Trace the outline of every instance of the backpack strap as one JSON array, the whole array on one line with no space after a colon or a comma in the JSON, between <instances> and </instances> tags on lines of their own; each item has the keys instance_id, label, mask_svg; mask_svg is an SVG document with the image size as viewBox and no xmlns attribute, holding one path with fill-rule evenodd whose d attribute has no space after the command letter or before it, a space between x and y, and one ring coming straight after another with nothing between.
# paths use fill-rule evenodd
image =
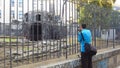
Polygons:
<instances>
[{"instance_id":1,"label":"backpack strap","mask_svg":"<svg viewBox=\"0 0 120 68\"><path fill-rule=\"evenodd\" d=\"M83 41L85 41L82 31L81 34Z\"/></svg>"}]
</instances>

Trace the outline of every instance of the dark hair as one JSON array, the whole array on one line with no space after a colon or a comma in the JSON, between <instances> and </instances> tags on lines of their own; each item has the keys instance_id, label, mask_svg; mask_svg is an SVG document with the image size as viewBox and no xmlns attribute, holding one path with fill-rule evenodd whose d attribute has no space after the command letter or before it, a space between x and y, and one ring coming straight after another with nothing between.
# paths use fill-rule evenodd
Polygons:
<instances>
[{"instance_id":1,"label":"dark hair","mask_svg":"<svg viewBox=\"0 0 120 68\"><path fill-rule=\"evenodd\" d=\"M81 25L83 29L86 28L86 24L83 24Z\"/></svg>"}]
</instances>

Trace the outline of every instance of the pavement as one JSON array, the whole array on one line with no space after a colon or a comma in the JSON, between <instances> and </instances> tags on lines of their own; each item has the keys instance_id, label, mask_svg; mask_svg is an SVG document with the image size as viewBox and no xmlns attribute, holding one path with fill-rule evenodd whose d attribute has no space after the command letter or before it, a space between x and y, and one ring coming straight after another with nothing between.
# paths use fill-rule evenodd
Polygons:
<instances>
[{"instance_id":1,"label":"pavement","mask_svg":"<svg viewBox=\"0 0 120 68\"><path fill-rule=\"evenodd\" d=\"M116 67L119 68L120 68L120 66Z\"/></svg>"}]
</instances>

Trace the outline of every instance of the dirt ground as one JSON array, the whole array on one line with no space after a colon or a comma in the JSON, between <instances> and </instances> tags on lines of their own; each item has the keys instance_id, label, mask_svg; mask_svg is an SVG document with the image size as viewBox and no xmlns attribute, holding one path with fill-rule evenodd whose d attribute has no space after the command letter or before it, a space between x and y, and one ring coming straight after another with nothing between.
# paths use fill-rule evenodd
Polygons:
<instances>
[{"instance_id":1,"label":"dirt ground","mask_svg":"<svg viewBox=\"0 0 120 68\"><path fill-rule=\"evenodd\" d=\"M66 47L61 49L61 51L52 52L42 53L41 56L36 57L36 56L28 54L30 55L26 57L28 58L27 59L23 57L21 58L23 59L16 61L12 61L16 58L14 57L13 59L13 54L11 53L15 52L19 52L23 50L23 51L27 50L32 51L33 54L34 50L36 50L34 46L34 44L30 44L30 42L28 45L28 43L24 45L18 45L14 43L14 44L13 46L11 42L11 45L1 46L0 47L0 68L5 68L3 67L8 68L10 68L10 64L12 67L20 66L26 64L34 63L44 61L51 59L53 59L58 58L63 56L66 57L66 52L68 56L69 55L75 54L79 52L79 45L72 44L74 45L76 46L73 46L71 45L67 47L67 50ZM96 42L97 46L96 44L97 49L101 49L111 47L113 47L113 45L118 46L116 45L120 45L120 41L118 41L120 40L114 41L114 45L112 40L107 41L101 40L97 40ZM93 45L95 44L94 42Z\"/></svg>"}]
</instances>

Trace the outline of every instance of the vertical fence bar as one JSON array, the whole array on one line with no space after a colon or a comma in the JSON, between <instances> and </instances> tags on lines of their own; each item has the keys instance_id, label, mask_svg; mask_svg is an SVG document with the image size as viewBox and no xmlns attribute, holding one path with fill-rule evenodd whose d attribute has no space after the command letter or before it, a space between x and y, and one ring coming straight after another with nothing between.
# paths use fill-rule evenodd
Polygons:
<instances>
[{"instance_id":1,"label":"vertical fence bar","mask_svg":"<svg viewBox=\"0 0 120 68\"><path fill-rule=\"evenodd\" d=\"M36 39L34 31L35 31L35 25L37 25L33 23L35 23L34 18L35 18L34 15L35 17L34 13L36 13L34 10L34 0L32 0L32 21L31 21L33 24L32 28L31 26L32 30L32 61L34 64L34 42Z\"/></svg>"},{"instance_id":2,"label":"vertical fence bar","mask_svg":"<svg viewBox=\"0 0 120 68\"><path fill-rule=\"evenodd\" d=\"M66 33L64 34L65 36L63 37L66 37L65 40L65 42L64 42L66 46L66 60L68 57L68 50L67 52L68 48L67 41L67 0L66 0L65 7L65 11L66 9L65 14L65 20L64 25Z\"/></svg>"},{"instance_id":3,"label":"vertical fence bar","mask_svg":"<svg viewBox=\"0 0 120 68\"><path fill-rule=\"evenodd\" d=\"M78 9L78 5L76 1L75 0L75 4L77 5L77 22L78 26L77 27L77 37L76 35L77 39L77 53L79 53L79 52L80 48L79 50L80 47L78 43L78 34L79 22L78 20L80 15L79 16ZM79 13L81 10L80 8Z\"/></svg>"},{"instance_id":4,"label":"vertical fence bar","mask_svg":"<svg viewBox=\"0 0 120 68\"><path fill-rule=\"evenodd\" d=\"M19 6L18 8L19 2L20 1L16 0L16 16L17 24L14 25L17 26L17 36L16 40L17 38L16 44L17 46L16 47L17 53L18 54L18 22L19 22L18 18L18 14L19 14L18 10ZM18 55L17 55L17 61L18 60L18 56ZM18 65L18 61L17 62L17 66Z\"/></svg>"},{"instance_id":5,"label":"vertical fence bar","mask_svg":"<svg viewBox=\"0 0 120 68\"><path fill-rule=\"evenodd\" d=\"M42 32L42 58L41 58L43 61L43 57L44 53L43 55L44 51L44 39L43 30ZM42 31L44 27L43 18L43 14L41 13L42 17L41 17L42 29ZM40 8L41 6L41 12L44 12L43 11L43 0L39 1L41 2Z\"/></svg>"},{"instance_id":6,"label":"vertical fence bar","mask_svg":"<svg viewBox=\"0 0 120 68\"><path fill-rule=\"evenodd\" d=\"M24 57L23 59L24 54L23 53L24 53L24 49L27 49L25 48L27 47L24 48L24 46L27 46L26 43L26 39L22 36L25 36L23 34L23 30L20 34L22 34L20 36L22 37L20 39L22 42L22 52L23 52L22 55L22 60L24 60ZM25 17L23 17L25 15L24 12L24 0L22 0L22 21L21 24L22 29L21 30L25 29L23 28L24 20ZM21 63L23 64L24 61ZM21 40L21 39L22 39L23 40ZM25 51L26 51L27 50L25 50Z\"/></svg>"},{"instance_id":7,"label":"vertical fence bar","mask_svg":"<svg viewBox=\"0 0 120 68\"><path fill-rule=\"evenodd\" d=\"M53 11L51 12L53 16L52 29L53 30L53 33L52 34L53 34L53 37L52 37L52 49L53 49L53 52L52 52L53 53L53 58L55 58L55 52L54 51L55 51L55 46L54 46L55 45L55 31L56 29L54 29L56 25L56 24L53 24L53 23L55 23L55 5L54 4L55 4L55 0L52 0L53 2L52 2L52 9L51 10ZM53 29L54 29L54 30Z\"/></svg>"},{"instance_id":8,"label":"vertical fence bar","mask_svg":"<svg viewBox=\"0 0 120 68\"><path fill-rule=\"evenodd\" d=\"M60 32L61 30L61 26L62 18L61 20L62 16L61 13L62 15L62 9L61 11L62 6L61 8L62 4L61 6L61 0L60 1ZM61 31L59 37L60 35L60 39L59 44L60 50L59 54L61 55L58 56L62 56L62 52L61 43Z\"/></svg>"},{"instance_id":9,"label":"vertical fence bar","mask_svg":"<svg viewBox=\"0 0 120 68\"><path fill-rule=\"evenodd\" d=\"M64 2L65 4L64 0L61 1L62 5L61 3L62 7L62 10L61 8L62 12L62 18L61 27L61 31L64 29L62 28L64 24L63 25L64 21ZM64 42L64 38L62 38L63 34L62 32L61 35L61 46L63 46L64 48L64 50L62 47L63 50L62 49L63 53L63 56L65 56L65 51L65 47L63 42Z\"/></svg>"},{"instance_id":10,"label":"vertical fence bar","mask_svg":"<svg viewBox=\"0 0 120 68\"><path fill-rule=\"evenodd\" d=\"M57 1L57 0L56 1L56 7L58 4L59 6L57 7L56 8L57 12L56 12L58 16L57 20L59 28L58 30L60 31L60 21L61 17L60 19L60 0ZM60 32L58 32L59 34L57 36L57 40L58 38L57 43L57 51L58 49L57 55L59 59L60 55Z\"/></svg>"},{"instance_id":11,"label":"vertical fence bar","mask_svg":"<svg viewBox=\"0 0 120 68\"><path fill-rule=\"evenodd\" d=\"M94 27L95 25L94 30L94 44L95 42L94 46L96 46L96 29L97 25L95 24L96 20L96 14L94 12Z\"/></svg>"},{"instance_id":12,"label":"vertical fence bar","mask_svg":"<svg viewBox=\"0 0 120 68\"><path fill-rule=\"evenodd\" d=\"M50 50L49 59L51 59L51 39L49 40L50 46L49 44L50 47L49 48ZM49 6L48 7L49 11L48 11L50 14L50 5L51 1L49 0L48 3ZM49 31L51 29L51 25L50 24L50 28Z\"/></svg>"},{"instance_id":13,"label":"vertical fence bar","mask_svg":"<svg viewBox=\"0 0 120 68\"><path fill-rule=\"evenodd\" d=\"M113 34L113 48L115 48L114 43L114 29L115 17L115 13L113 13L114 17L113 15L114 19L112 24Z\"/></svg>"},{"instance_id":14,"label":"vertical fence bar","mask_svg":"<svg viewBox=\"0 0 120 68\"><path fill-rule=\"evenodd\" d=\"M66 2L66 0L64 1L65 0L61 1L63 2L62 7L62 20L61 27L66 27L64 25L65 21L65 17L64 10ZM62 45L63 46L64 46L63 54L66 56L66 46L64 44L65 38L63 38L63 35L65 34L61 33ZM65 29L63 28L61 28L61 31Z\"/></svg>"},{"instance_id":15,"label":"vertical fence bar","mask_svg":"<svg viewBox=\"0 0 120 68\"><path fill-rule=\"evenodd\" d=\"M114 36L115 38L114 34L114 30L115 28L113 26L113 48L115 48L115 41Z\"/></svg>"},{"instance_id":16,"label":"vertical fence bar","mask_svg":"<svg viewBox=\"0 0 120 68\"><path fill-rule=\"evenodd\" d=\"M10 44L9 46L10 50L10 68L12 68L12 51L11 38L12 38L11 35L11 0L10 0L10 4L9 2L10 8L9 6L10 11L9 15L10 15L9 21L10 27L10 40L9 38Z\"/></svg>"},{"instance_id":17,"label":"vertical fence bar","mask_svg":"<svg viewBox=\"0 0 120 68\"><path fill-rule=\"evenodd\" d=\"M37 57L37 61L39 61L39 58L40 51L39 47L40 49L40 44L39 40L40 36L39 32L40 26L40 21L38 19L37 24L37 34L38 32L37 37L37 54L38 52ZM39 1L37 0L37 12L39 12L38 5L39 5ZM37 19L40 17L36 18ZM38 25L39 25L39 26L38 27Z\"/></svg>"},{"instance_id":18,"label":"vertical fence bar","mask_svg":"<svg viewBox=\"0 0 120 68\"><path fill-rule=\"evenodd\" d=\"M74 26L75 32L74 36L75 34L75 44L74 42L75 48L75 53L77 53L77 45L78 47L77 42L77 25L78 25L77 20L77 16L76 13L77 15L76 10L75 0L74 2L74 17L75 25Z\"/></svg>"},{"instance_id":19,"label":"vertical fence bar","mask_svg":"<svg viewBox=\"0 0 120 68\"><path fill-rule=\"evenodd\" d=\"M27 0L27 10L28 16L27 14L28 18L28 21L25 22L27 22L26 25L28 28L29 31L30 29L30 26L29 28L27 24L31 22L29 21L30 19L29 15L30 17L29 6L29 0ZM32 44L29 44L30 43L32 43L28 40L28 47L27 46L28 56L27 60L28 58L28 64L30 60L29 57L30 59L29 52L29 46ZM30 31L26 34L26 36L29 40L30 38L31 34L30 36ZM26 29L25 30L26 32Z\"/></svg>"},{"instance_id":20,"label":"vertical fence bar","mask_svg":"<svg viewBox=\"0 0 120 68\"><path fill-rule=\"evenodd\" d=\"M58 3L59 0L58 1L56 0L55 1L55 16L56 14L55 19L55 23L57 20L57 25L55 25L55 29L56 28L58 27L57 31L58 30L59 31L59 27L60 27L58 21L59 16L58 15L58 7L56 5L60 5ZM58 34L59 32L58 33L56 35L56 45L55 43L56 47L56 55L57 59L59 56L58 51L59 53L59 45L58 38Z\"/></svg>"},{"instance_id":21,"label":"vertical fence bar","mask_svg":"<svg viewBox=\"0 0 120 68\"><path fill-rule=\"evenodd\" d=\"M68 37L67 35L68 39L69 43L68 42L69 46L68 44L69 48L68 46L69 55L71 55L71 26L69 21L69 25L67 31L68 29L67 33L68 31ZM70 1L69 4L69 11L68 9L69 15L69 20L70 20ZM71 0L67 0L69 1Z\"/></svg>"},{"instance_id":22,"label":"vertical fence bar","mask_svg":"<svg viewBox=\"0 0 120 68\"><path fill-rule=\"evenodd\" d=\"M72 18L71 16L72 20L71 18L72 22L71 20L72 26L72 54L74 53L73 49L74 51L74 45L73 47L74 43L74 37L73 34L74 36L73 29L74 31L73 26L74 28L73 24L73 20L74 16L73 18L74 12L73 14L73 9L74 5L73 7L74 4L72 2ZM74 1L73 0L73 2L74 2Z\"/></svg>"},{"instance_id":23,"label":"vertical fence bar","mask_svg":"<svg viewBox=\"0 0 120 68\"><path fill-rule=\"evenodd\" d=\"M77 35L76 37L77 33L77 24L78 26L76 19L77 18L76 15L76 10L75 1L73 2L74 6L74 24L75 22L74 27L74 36L75 34L74 39L74 43L75 51L73 52L77 53L77 44L76 46L77 43L77 39L76 41Z\"/></svg>"},{"instance_id":24,"label":"vertical fence bar","mask_svg":"<svg viewBox=\"0 0 120 68\"><path fill-rule=\"evenodd\" d=\"M48 45L49 47L48 43L49 45L48 41L47 43L48 39L49 36L47 35L47 39L45 41L46 43L45 47L46 45L46 58L45 59L47 60L49 50L48 52ZM47 8L47 1L48 0L44 1L45 11L47 11L48 13ZM47 23L48 25L50 24L48 23ZM46 34L48 33L44 33ZM48 26L48 28L49 28L49 27Z\"/></svg>"},{"instance_id":25,"label":"vertical fence bar","mask_svg":"<svg viewBox=\"0 0 120 68\"><path fill-rule=\"evenodd\" d=\"M37 25L36 29L37 27L36 32L36 34L37 40L35 44L34 43L35 49L35 62L38 61L38 56L39 52L38 48L39 49L38 45L39 41L39 14L34 16L36 17L35 18ZM36 12L38 13L38 0L35 0L35 7L34 7ZM37 54L37 55L36 56L36 54ZM36 61L36 59L37 59L37 60Z\"/></svg>"},{"instance_id":26,"label":"vertical fence bar","mask_svg":"<svg viewBox=\"0 0 120 68\"><path fill-rule=\"evenodd\" d=\"M5 35L6 30L5 27L5 11L6 13L5 8L5 1L7 0L3 0L3 23L2 21L3 25L3 29L2 32L4 36L4 41L3 39L4 43L3 46L4 44L4 68L6 68L6 48ZM1 26L1 25L0 24L0 26ZM3 32L3 30L4 30L4 31Z\"/></svg>"}]
</instances>

